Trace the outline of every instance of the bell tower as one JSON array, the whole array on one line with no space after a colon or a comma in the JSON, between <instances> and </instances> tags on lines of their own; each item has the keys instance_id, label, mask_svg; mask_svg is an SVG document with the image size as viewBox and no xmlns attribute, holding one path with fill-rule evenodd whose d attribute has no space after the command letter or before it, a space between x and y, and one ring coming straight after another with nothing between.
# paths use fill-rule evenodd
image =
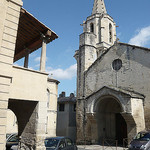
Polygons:
<instances>
[{"instance_id":1,"label":"bell tower","mask_svg":"<svg viewBox=\"0 0 150 150\"><path fill-rule=\"evenodd\" d=\"M94 0L94 3L92 12L91 16L87 17L87 19L83 24L83 32L88 32L92 33L96 35L95 43L97 50L97 54L98 56L102 54L106 49L113 45L116 40L116 26L115 22L114 22L112 17L107 14L107 11L105 5L104 0Z\"/></svg>"},{"instance_id":2,"label":"bell tower","mask_svg":"<svg viewBox=\"0 0 150 150\"><path fill-rule=\"evenodd\" d=\"M106 9L105 5L104 0L94 0L94 3L92 12L91 16L87 17L86 21L83 22L83 32L80 36L79 50L77 50L74 56L76 58L77 62L77 109L76 113L77 119L77 142L80 143L85 140L85 124L84 126L85 120L85 101L86 101L85 97L87 96L86 92L85 82L86 76L86 72L89 68L101 54L103 54L105 50L112 46L116 40L116 27L115 22L114 22L112 17L108 15Z\"/></svg>"},{"instance_id":3,"label":"bell tower","mask_svg":"<svg viewBox=\"0 0 150 150\"><path fill-rule=\"evenodd\" d=\"M77 96L81 97L84 96L84 85L82 84L83 80L84 73L93 63L104 51L113 45L116 40L116 27L115 22L114 22L112 17L107 14L107 11L105 5L104 0L94 0L93 8L91 16L87 17L86 21L83 22L83 32L80 36L79 50L76 51L75 56L75 57L77 61L77 70L78 74L77 85Z\"/></svg>"}]
</instances>

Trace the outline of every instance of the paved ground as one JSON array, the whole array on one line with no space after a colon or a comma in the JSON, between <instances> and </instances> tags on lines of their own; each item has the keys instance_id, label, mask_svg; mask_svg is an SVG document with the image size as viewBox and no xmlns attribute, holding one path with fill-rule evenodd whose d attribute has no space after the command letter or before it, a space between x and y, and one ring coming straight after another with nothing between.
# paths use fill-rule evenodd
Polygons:
<instances>
[{"instance_id":1,"label":"paved ground","mask_svg":"<svg viewBox=\"0 0 150 150\"><path fill-rule=\"evenodd\" d=\"M116 147L118 148L114 147L106 147L105 145L105 147L98 145L78 145L77 148L78 146L78 150L126 150L128 149L124 149L123 147Z\"/></svg>"}]
</instances>

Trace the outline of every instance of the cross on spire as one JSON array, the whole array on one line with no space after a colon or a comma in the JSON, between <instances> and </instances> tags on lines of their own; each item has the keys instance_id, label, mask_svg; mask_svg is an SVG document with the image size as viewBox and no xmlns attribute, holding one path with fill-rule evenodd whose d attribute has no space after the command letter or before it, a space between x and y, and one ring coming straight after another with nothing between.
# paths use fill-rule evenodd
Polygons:
<instances>
[{"instance_id":1,"label":"cross on spire","mask_svg":"<svg viewBox=\"0 0 150 150\"><path fill-rule=\"evenodd\" d=\"M105 5L104 0L94 0L94 4L92 14L101 13L107 13Z\"/></svg>"}]
</instances>

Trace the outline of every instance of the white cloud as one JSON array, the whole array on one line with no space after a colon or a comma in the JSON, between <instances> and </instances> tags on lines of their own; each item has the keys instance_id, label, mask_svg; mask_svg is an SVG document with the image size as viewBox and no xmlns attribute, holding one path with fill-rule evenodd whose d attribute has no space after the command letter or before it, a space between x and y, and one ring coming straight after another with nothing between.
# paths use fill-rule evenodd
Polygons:
<instances>
[{"instance_id":1,"label":"white cloud","mask_svg":"<svg viewBox=\"0 0 150 150\"><path fill-rule=\"evenodd\" d=\"M68 68L64 70L60 68L56 69L54 69L50 67L47 68L47 72L51 75L56 79L72 79L75 75L76 77L77 65L75 64L73 65L72 65Z\"/></svg>"},{"instance_id":2,"label":"white cloud","mask_svg":"<svg viewBox=\"0 0 150 150\"><path fill-rule=\"evenodd\" d=\"M35 67L40 67L40 64L36 64Z\"/></svg>"},{"instance_id":3,"label":"white cloud","mask_svg":"<svg viewBox=\"0 0 150 150\"><path fill-rule=\"evenodd\" d=\"M137 34L132 38L130 39L129 44L141 46L146 46L149 42L150 44L150 26L143 28L139 30Z\"/></svg>"},{"instance_id":4,"label":"white cloud","mask_svg":"<svg viewBox=\"0 0 150 150\"><path fill-rule=\"evenodd\" d=\"M40 62L40 57L37 57L33 60L36 62Z\"/></svg>"},{"instance_id":5,"label":"white cloud","mask_svg":"<svg viewBox=\"0 0 150 150\"><path fill-rule=\"evenodd\" d=\"M41 57L37 57L33 60L36 62L40 62ZM46 62L48 60L47 56L46 58Z\"/></svg>"}]
</instances>

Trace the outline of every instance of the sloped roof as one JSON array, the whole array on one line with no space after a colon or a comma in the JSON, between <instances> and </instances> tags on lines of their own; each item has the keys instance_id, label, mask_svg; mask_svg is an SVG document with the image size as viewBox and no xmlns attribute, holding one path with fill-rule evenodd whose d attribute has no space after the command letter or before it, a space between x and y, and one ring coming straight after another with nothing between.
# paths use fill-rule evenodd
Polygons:
<instances>
[{"instance_id":1,"label":"sloped roof","mask_svg":"<svg viewBox=\"0 0 150 150\"><path fill-rule=\"evenodd\" d=\"M132 91L118 87L111 86L109 87L105 86L101 88L87 97L85 98L87 99L100 91L108 89L109 90L114 91L125 94L133 98L138 98L143 99L146 97L142 94L134 91Z\"/></svg>"},{"instance_id":2,"label":"sloped roof","mask_svg":"<svg viewBox=\"0 0 150 150\"><path fill-rule=\"evenodd\" d=\"M112 48L113 47L117 45L121 45L134 47L133 48L133 50L137 48L143 50L149 51L150 53L150 48L143 47L129 44L128 43L124 43L117 41L115 44L110 47L99 56L93 63L85 72L87 72L99 61L103 59L104 56L105 58L105 56ZM77 50L75 55L79 52Z\"/></svg>"},{"instance_id":3,"label":"sloped roof","mask_svg":"<svg viewBox=\"0 0 150 150\"><path fill-rule=\"evenodd\" d=\"M47 36L47 43L49 43L57 38L59 38L58 37L55 32L54 32L49 28L42 23L32 15L23 8L21 8L19 23L18 28L16 44L14 60L14 62L20 59L25 56L26 50L29 49L31 53L36 50L42 46L42 36L43 34L46 38Z\"/></svg>"},{"instance_id":4,"label":"sloped roof","mask_svg":"<svg viewBox=\"0 0 150 150\"><path fill-rule=\"evenodd\" d=\"M138 49L150 51L150 48L143 47L141 46L133 45L126 43L119 42L120 45L130 46L136 48L140 48Z\"/></svg>"},{"instance_id":5,"label":"sloped roof","mask_svg":"<svg viewBox=\"0 0 150 150\"><path fill-rule=\"evenodd\" d=\"M92 9L92 14L101 13L107 13L105 5L104 0L94 0L93 11Z\"/></svg>"}]
</instances>

